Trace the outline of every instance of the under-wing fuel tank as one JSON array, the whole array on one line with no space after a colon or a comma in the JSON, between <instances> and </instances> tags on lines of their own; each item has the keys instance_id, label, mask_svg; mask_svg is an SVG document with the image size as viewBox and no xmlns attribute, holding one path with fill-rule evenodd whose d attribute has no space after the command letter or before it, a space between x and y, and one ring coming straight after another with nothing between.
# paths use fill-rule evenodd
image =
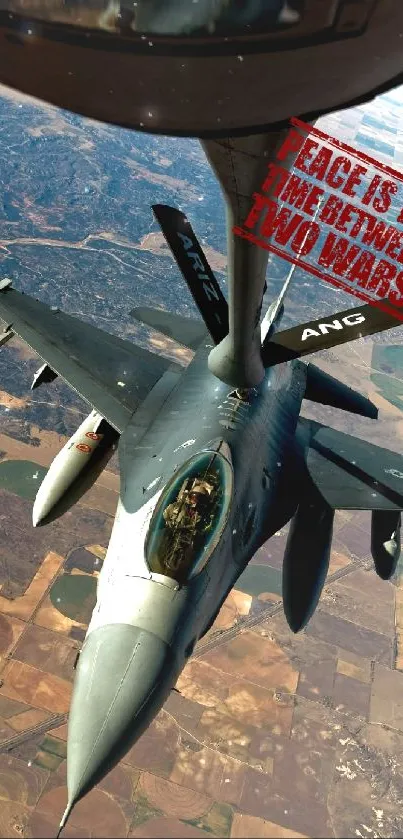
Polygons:
<instances>
[{"instance_id":1,"label":"under-wing fuel tank","mask_svg":"<svg viewBox=\"0 0 403 839\"><path fill-rule=\"evenodd\" d=\"M49 523L64 513L79 500L82 496L94 483L112 455L119 435L99 413L93 410L59 453L53 461L39 488L33 507L33 527Z\"/></svg>"},{"instance_id":2,"label":"under-wing fuel tank","mask_svg":"<svg viewBox=\"0 0 403 839\"><path fill-rule=\"evenodd\" d=\"M306 498L302 498L295 515L291 523L283 561L283 602L286 619L292 631L297 632L306 625L316 609L325 582L330 558L334 516L334 511L313 487Z\"/></svg>"},{"instance_id":3,"label":"under-wing fuel tank","mask_svg":"<svg viewBox=\"0 0 403 839\"><path fill-rule=\"evenodd\" d=\"M400 532L401 528L401 515L400 511L392 510L372 510L371 529L371 551L377 573L382 579L387 580L391 578L395 571L400 554L401 546Z\"/></svg>"}]
</instances>

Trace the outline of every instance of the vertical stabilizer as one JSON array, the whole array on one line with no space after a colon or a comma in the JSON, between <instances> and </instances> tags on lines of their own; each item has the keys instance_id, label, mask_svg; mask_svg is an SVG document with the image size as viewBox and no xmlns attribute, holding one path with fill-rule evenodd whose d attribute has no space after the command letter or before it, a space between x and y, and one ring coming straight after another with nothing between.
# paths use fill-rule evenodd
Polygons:
<instances>
[{"instance_id":1,"label":"vertical stabilizer","mask_svg":"<svg viewBox=\"0 0 403 839\"><path fill-rule=\"evenodd\" d=\"M152 209L155 216L160 225L165 238L175 258L207 328L215 343L219 343L228 333L228 305L198 240L186 216L178 210L167 205L153 205Z\"/></svg>"}]
</instances>

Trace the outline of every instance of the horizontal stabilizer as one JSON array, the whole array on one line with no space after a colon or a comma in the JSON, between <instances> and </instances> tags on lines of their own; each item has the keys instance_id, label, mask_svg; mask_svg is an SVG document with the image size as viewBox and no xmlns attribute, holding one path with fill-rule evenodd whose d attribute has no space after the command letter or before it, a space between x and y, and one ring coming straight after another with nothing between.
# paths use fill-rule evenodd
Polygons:
<instances>
[{"instance_id":1,"label":"horizontal stabilizer","mask_svg":"<svg viewBox=\"0 0 403 839\"><path fill-rule=\"evenodd\" d=\"M299 325L283 331L268 335L262 346L262 359L265 367L273 366L283 362L322 350L327 349L373 334L398 326L402 326L402 319L387 313L372 304L342 311L333 315Z\"/></svg>"},{"instance_id":2,"label":"horizontal stabilizer","mask_svg":"<svg viewBox=\"0 0 403 839\"><path fill-rule=\"evenodd\" d=\"M206 328L203 322L165 311L148 307L136 307L130 313L134 318L160 332L168 337L193 350L196 350L206 336Z\"/></svg>"},{"instance_id":3,"label":"horizontal stabilizer","mask_svg":"<svg viewBox=\"0 0 403 839\"><path fill-rule=\"evenodd\" d=\"M315 422L300 418L299 427L308 438L306 461L309 476L326 502L334 509L389 510L403 510L403 459L401 455Z\"/></svg>"},{"instance_id":4,"label":"horizontal stabilizer","mask_svg":"<svg viewBox=\"0 0 403 839\"><path fill-rule=\"evenodd\" d=\"M228 333L228 305L195 234L188 220L184 214L176 209L166 205L152 205L152 210L159 224L203 319L208 331L216 344L220 343Z\"/></svg>"},{"instance_id":5,"label":"horizontal stabilizer","mask_svg":"<svg viewBox=\"0 0 403 839\"><path fill-rule=\"evenodd\" d=\"M372 419L377 419L378 415L378 409L371 401L356 391L320 369L309 362L307 366L307 373L306 386L304 398L314 402L331 406Z\"/></svg>"}]
</instances>

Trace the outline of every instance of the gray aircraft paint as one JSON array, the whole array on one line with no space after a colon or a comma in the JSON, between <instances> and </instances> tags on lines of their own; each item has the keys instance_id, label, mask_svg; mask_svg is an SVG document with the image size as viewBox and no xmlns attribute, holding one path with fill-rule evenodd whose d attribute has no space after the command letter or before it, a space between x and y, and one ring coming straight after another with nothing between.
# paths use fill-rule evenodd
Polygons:
<instances>
[{"instance_id":1,"label":"gray aircraft paint","mask_svg":"<svg viewBox=\"0 0 403 839\"><path fill-rule=\"evenodd\" d=\"M250 197L255 176L254 167L255 137L248 144L247 181L242 181L243 140L232 140L231 133L262 131L295 113L313 115L373 94L380 85L392 86L402 69L400 36L402 13L400 0L382 12L382 4L367 4L362 16L363 3L347 9L349 26L343 28L342 4L336 3L318 23L317 8L306 15L307 35L298 35L294 44L286 39L264 42L266 32L240 49L240 42L202 43L203 59L196 48L186 55L186 74L174 48L165 53L158 43L138 44L129 52L120 52L119 31L101 39L92 31L92 73L88 73L88 34L82 26L65 27L42 15L40 36L21 50L20 20L11 6L3 12L0 29L0 76L7 84L92 117L147 130L225 138L223 144L209 149L211 159L224 155L231 178L234 155L242 158L237 174L225 191L230 200L229 222L245 218L241 204ZM329 473L333 479L322 488L336 503L365 504L364 509L400 502L394 475L390 475L393 492L369 491L357 475L350 476L348 454L352 439L298 423L295 448L291 432L306 373L302 364L289 365L293 373L269 381L274 403L269 417L262 409L262 427L255 421L226 429L237 475L233 506L238 528L248 524L247 511L257 489L256 476L244 452L267 446L269 464L283 464L279 475L273 468L267 491L272 503L261 501L260 511L270 511L267 532L273 525L275 508L284 516L277 499L288 498L281 476L294 478L304 454L310 478L320 484ZM118 431L126 430L121 442L125 514L134 515L159 492L158 481L166 480L169 459L187 452L182 443L210 432L215 419L206 411L202 435L189 427L191 418L180 384L165 380L155 401L152 390L134 421L132 399L122 405L121 394L110 393L96 372L91 378L84 366L75 367L64 346L55 348L41 339L47 363L74 386ZM230 331L210 357L210 368L233 386L266 385L265 367L275 362L270 340L261 354L257 323L263 294L265 266L264 257L229 242ZM87 718L87 726L98 725L107 704L101 727L107 738L98 766L107 772L112 736L128 733L116 725L124 715L115 714L115 729L110 726L114 680L119 685L132 664L123 658L137 650L143 667L148 645L150 713L157 709L169 686L164 683L157 701L155 691L163 663L170 661L169 676L172 680L178 662L168 658L164 639L130 624L99 627L87 636L87 653L94 663L107 633L109 637L103 662L98 660L102 675L96 696L104 702L94 717ZM169 400L175 389L181 398L183 418L189 421L170 453L155 417L158 410L168 419L168 409L182 420L181 415ZM230 579L235 570L217 569L211 561L235 546L229 526L210 562L194 584L195 598L208 597L209 587L202 588L210 574L221 575L219 593L223 592L225 575ZM38 351L38 307L27 308L17 327ZM133 691L128 680L128 692L122 691L126 713L142 700L137 684ZM296 461L291 473L282 458L282 427ZM129 483L139 476L150 493L148 500L131 493ZM164 466L149 471L140 457L140 444L144 459L147 452ZM384 471L395 468L389 452L377 449ZM43 65L57 67L56 73L35 73L39 48ZM70 760L69 783L71 793L77 768ZM61 88L58 79L69 71L72 83ZM144 78L144 88L126 84L127 79ZM65 337L66 319L58 318L59 336ZM148 102L156 103L149 118L144 116ZM199 6L209 14L214 3L206 1ZM318 67L335 67L335 73L318 73ZM171 588L156 580L141 578L151 585ZM143 72L152 61L159 69L154 73ZM247 13L260 5L250 1L245 7ZM169 9L185 8L178 0L174 0ZM97 780L97 768L91 765L92 783ZM143 718L136 734L141 733L147 721ZM104 44L114 47L105 58ZM355 403L351 394L346 396L346 405ZM259 389L257 403L266 404ZM114 88L114 97L105 96L105 91ZM368 466L369 453L367 447L363 465ZM78 672L85 668L83 652ZM267 138L259 148L267 151ZM114 354L122 350L115 341ZM99 740L93 739L91 755ZM277 496L271 491L277 480ZM3 305L6 314L13 306ZM13 295L16 310L19 298ZM218 398L226 394L219 389Z\"/></svg>"},{"instance_id":2,"label":"gray aircraft paint","mask_svg":"<svg viewBox=\"0 0 403 839\"><path fill-rule=\"evenodd\" d=\"M87 722L82 707L82 697L90 674L90 682L101 684L106 677L95 660L88 662L88 655L94 651L88 640L103 631L103 645L107 644L108 627L122 628L123 635L127 626L152 634L170 653L163 688L155 693L152 705L154 715L166 697L166 690L174 686L176 679L197 639L203 635L236 580L259 546L290 517L297 504L284 480L283 463L291 463L290 456L295 447L294 436L304 390L304 366L297 362L268 370L262 383L251 396L250 404L241 403L229 395L229 389L209 372L206 364L210 345L204 343L138 446L130 424L121 437L119 451L122 473L121 496L107 554L99 577L97 600L78 665L69 726L69 800L73 801L92 785L100 767L89 777L85 767L88 756L86 740ZM233 470L233 497L224 531L205 568L184 586L171 579L151 572L145 559L145 542L154 510L169 477L196 453L216 447L219 441L225 442ZM100 702L91 712L99 721L98 750L105 718L112 710ZM125 748L139 736L135 708L131 707L131 729L125 730ZM229 402L241 420L222 424L222 413L225 402ZM246 541L244 536L252 514L253 525ZM297 484L293 457L293 486ZM264 475L268 489L261 490ZM104 762L101 774L107 769ZM92 737L95 723L92 719Z\"/></svg>"},{"instance_id":3,"label":"gray aircraft paint","mask_svg":"<svg viewBox=\"0 0 403 839\"><path fill-rule=\"evenodd\" d=\"M217 285L223 318L229 313L229 335L214 337L214 303L196 277L195 295L201 287L204 295L199 309L212 336L203 341L186 371L131 344L78 321L6 286L0 294L0 316L60 375L119 433L120 499L110 544L99 580L97 603L77 666L68 733L68 813L75 802L98 782L142 734L163 704L199 638L209 629L229 591L258 548L294 516L292 551L287 542L284 562L287 570L301 569L294 550L304 549L305 563L315 559L304 594L303 608L296 609L293 573L288 574L284 602L287 617L294 630L300 629L320 594L315 580L324 578L324 560L328 561L331 514L323 519L321 550L314 550L315 529L305 532L301 503L313 495L318 514L341 507L391 511L396 531L403 503L400 479L384 470L403 466L397 455L365 444L360 454L360 441L299 420L303 396L370 417L377 417L376 407L368 400L318 369L294 359L277 363L273 358L278 325L283 309L282 294L259 326L267 255L229 232L228 307ZM224 444L232 462L233 487L224 528L199 574L181 582L154 572L145 556L155 509L169 480L192 456ZM282 138L281 132L274 137L259 136L225 144L210 144L209 152L227 198L229 228L247 212L250 192ZM345 341L361 328L360 324L320 337L331 347L340 333ZM379 556L379 566L388 574L399 553L398 540L388 539L396 545L389 560ZM248 403L234 397L233 386L249 388ZM369 329L379 329L379 312L372 320L366 309ZM396 324L395 318L381 316L382 329ZM201 259L210 282L217 283ZM335 317L350 317L350 310ZM353 458L359 464L350 472Z\"/></svg>"},{"instance_id":4,"label":"gray aircraft paint","mask_svg":"<svg viewBox=\"0 0 403 839\"><path fill-rule=\"evenodd\" d=\"M138 738L161 707L198 640L212 624L226 596L258 548L295 514L301 496L307 448L306 427L300 426L299 415L305 391L308 367L297 360L267 370L261 384L251 393L248 404L235 398L227 386L209 372L206 361L212 345L206 340L138 444L136 424L129 424L118 443L122 478L120 500L111 539L98 584L98 597L78 664L70 716L68 744L69 807L98 781ZM170 578L152 572L145 558L145 548L153 513L168 481L195 454L213 449L223 443L233 468L233 492L225 529L201 573L181 584ZM103 691L107 680L107 649L124 696ZM134 663L137 648L143 657L136 672ZM133 646L128 642L128 627L132 627ZM149 670L144 664L149 643ZM140 690L137 679L144 680L144 690ZM88 729L88 715L91 710L91 725ZM93 697L89 707L87 697Z\"/></svg>"},{"instance_id":5,"label":"gray aircraft paint","mask_svg":"<svg viewBox=\"0 0 403 839\"><path fill-rule=\"evenodd\" d=\"M206 337L185 370L67 316L7 287L0 295L0 317L13 324L13 329L44 357L52 370L63 371L63 377L92 403L97 415L85 421L97 428L105 407L116 432L119 428L120 499L110 543L98 583L97 601L77 667L68 732L68 814L73 804L98 782L138 739L161 708L199 638L210 628L224 600L257 549L293 517L291 550L287 542L284 562L287 571L283 605L292 628L299 630L320 596L316 580L323 580L330 549L332 510L338 508L380 511L376 521L388 538L374 535L378 574L386 576L393 572L400 549L399 524L403 500L400 475L403 470L403 457L299 418L304 396L375 419L378 413L371 401L319 370L296 359L268 366L260 383L241 398L207 369L213 340ZM179 580L158 572L147 557L165 489L189 460L205 452L218 451L227 471L225 518L216 539L209 545L198 574ZM315 551L315 528L305 532L301 505L312 497L323 522L321 544ZM263 348L271 352L283 309L276 304L262 321ZM292 577L302 568L295 552L303 549L310 571L300 605ZM144 400L136 408L136 363ZM96 363L86 357L89 340L97 349ZM126 369L127 388L116 388ZM332 336L323 336L331 347L338 330ZM391 319L380 321L390 329ZM338 313L337 320L352 314Z\"/></svg>"}]
</instances>

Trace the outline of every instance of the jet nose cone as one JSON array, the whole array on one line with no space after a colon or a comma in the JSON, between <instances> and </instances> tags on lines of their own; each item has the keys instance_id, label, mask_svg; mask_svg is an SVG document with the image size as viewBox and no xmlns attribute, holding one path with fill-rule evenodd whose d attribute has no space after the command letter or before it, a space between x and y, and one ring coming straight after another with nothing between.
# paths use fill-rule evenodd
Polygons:
<instances>
[{"instance_id":1,"label":"jet nose cone","mask_svg":"<svg viewBox=\"0 0 403 839\"><path fill-rule=\"evenodd\" d=\"M117 763L122 756L141 735L164 702L177 677L177 670L171 649L165 642L151 632L126 624L114 624L101 627L91 632L85 642L78 664L69 719L67 758L67 777L70 806L85 794Z\"/></svg>"}]
</instances>

